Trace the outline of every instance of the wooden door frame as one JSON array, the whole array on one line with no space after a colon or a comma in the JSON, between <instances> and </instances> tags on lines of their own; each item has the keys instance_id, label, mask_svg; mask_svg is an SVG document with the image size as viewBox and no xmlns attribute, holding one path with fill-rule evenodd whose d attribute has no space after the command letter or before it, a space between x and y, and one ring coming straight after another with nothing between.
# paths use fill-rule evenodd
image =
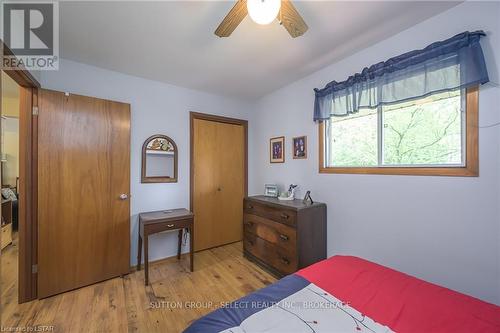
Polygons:
<instances>
[{"instance_id":1,"label":"wooden door frame","mask_svg":"<svg viewBox=\"0 0 500 333\"><path fill-rule=\"evenodd\" d=\"M38 124L37 116L33 111L38 105L38 89L41 85L31 73L23 67L17 70L2 70L8 75L19 85L24 88L20 94L20 108L26 112L20 112L19 123L19 177L20 181L18 193L22 194L19 198L19 228L18 235L19 239L18 250L18 302L23 303L37 298L37 274L34 268L37 262L37 204L38 200L37 179ZM0 40L2 52L2 64L4 56L13 56L12 51Z\"/></svg>"},{"instance_id":2,"label":"wooden door frame","mask_svg":"<svg viewBox=\"0 0 500 333\"><path fill-rule=\"evenodd\" d=\"M243 126L244 132L244 177L245 181L244 186L244 195L248 197L248 121L246 120L215 115L195 112L190 112L190 210L193 211L194 182L194 120L196 119L216 122L228 124L239 125Z\"/></svg>"}]
</instances>

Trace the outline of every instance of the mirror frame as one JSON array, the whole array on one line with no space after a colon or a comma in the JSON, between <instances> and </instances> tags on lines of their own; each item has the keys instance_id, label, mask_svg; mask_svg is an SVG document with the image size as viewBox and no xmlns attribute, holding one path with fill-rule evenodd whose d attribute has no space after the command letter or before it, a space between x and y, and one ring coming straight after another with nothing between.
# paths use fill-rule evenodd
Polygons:
<instances>
[{"instance_id":1,"label":"mirror frame","mask_svg":"<svg viewBox=\"0 0 500 333\"><path fill-rule=\"evenodd\" d=\"M176 183L178 180L178 149L176 144L174 140L165 135L157 134L151 136L145 140L142 149L142 155L141 178L141 183ZM174 177L172 178L161 176L146 176L146 152L147 146L149 142L156 138L160 138L165 139L171 142L174 148L175 153L174 156Z\"/></svg>"}]
</instances>

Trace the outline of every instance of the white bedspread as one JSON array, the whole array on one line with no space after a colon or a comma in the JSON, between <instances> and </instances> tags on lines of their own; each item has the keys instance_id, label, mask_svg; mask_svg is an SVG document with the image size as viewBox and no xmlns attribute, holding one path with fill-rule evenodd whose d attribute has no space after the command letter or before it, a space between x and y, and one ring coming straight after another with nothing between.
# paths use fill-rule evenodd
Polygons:
<instances>
[{"instance_id":1,"label":"white bedspread","mask_svg":"<svg viewBox=\"0 0 500 333\"><path fill-rule=\"evenodd\" d=\"M392 332L391 329L376 322L370 318L362 314L347 304L342 304L342 302L333 296L317 286L311 283L302 289L277 303L258 312L245 319L240 326L224 330L223 333L246 333L269 332L278 333L313 332L317 333L322 332L328 333L339 332L352 332L359 333L363 332L382 333ZM253 304L249 306L260 306Z\"/></svg>"}]
</instances>

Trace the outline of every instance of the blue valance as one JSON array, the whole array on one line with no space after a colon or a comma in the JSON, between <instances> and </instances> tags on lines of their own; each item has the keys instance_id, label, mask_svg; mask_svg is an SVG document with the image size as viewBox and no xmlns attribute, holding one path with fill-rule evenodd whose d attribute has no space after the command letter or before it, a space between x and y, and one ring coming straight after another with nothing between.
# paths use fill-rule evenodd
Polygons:
<instances>
[{"instance_id":1,"label":"blue valance","mask_svg":"<svg viewBox=\"0 0 500 333\"><path fill-rule=\"evenodd\" d=\"M363 69L361 73L357 73L351 76L347 80L340 82L333 81L329 83L322 89L315 89L314 121L319 121L328 119L333 116L344 116L354 113L363 108L374 108L384 105L417 99L433 94L486 83L489 79L482 49L479 42L480 38L486 34L482 31L464 32L446 40L433 43L423 49L409 52Z\"/></svg>"}]
</instances>

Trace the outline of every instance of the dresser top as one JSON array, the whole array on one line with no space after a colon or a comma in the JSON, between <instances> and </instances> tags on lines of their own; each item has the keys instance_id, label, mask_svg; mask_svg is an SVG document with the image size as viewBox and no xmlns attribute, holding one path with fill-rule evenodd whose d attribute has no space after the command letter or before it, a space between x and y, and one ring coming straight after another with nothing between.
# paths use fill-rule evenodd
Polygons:
<instances>
[{"instance_id":1,"label":"dresser top","mask_svg":"<svg viewBox=\"0 0 500 333\"><path fill-rule=\"evenodd\" d=\"M193 217L194 216L189 210L182 208L178 209L171 209L159 211L140 213L139 216L139 221L145 224L162 222L174 220L180 220Z\"/></svg>"},{"instance_id":2,"label":"dresser top","mask_svg":"<svg viewBox=\"0 0 500 333\"><path fill-rule=\"evenodd\" d=\"M302 199L297 199L286 201L288 200L280 200L277 198L272 197L268 197L261 195L256 196L252 196L245 198L248 200L264 203L277 207L298 210L306 209L311 207L326 206L326 204L318 202L314 202L313 204L307 203L305 204Z\"/></svg>"}]
</instances>

